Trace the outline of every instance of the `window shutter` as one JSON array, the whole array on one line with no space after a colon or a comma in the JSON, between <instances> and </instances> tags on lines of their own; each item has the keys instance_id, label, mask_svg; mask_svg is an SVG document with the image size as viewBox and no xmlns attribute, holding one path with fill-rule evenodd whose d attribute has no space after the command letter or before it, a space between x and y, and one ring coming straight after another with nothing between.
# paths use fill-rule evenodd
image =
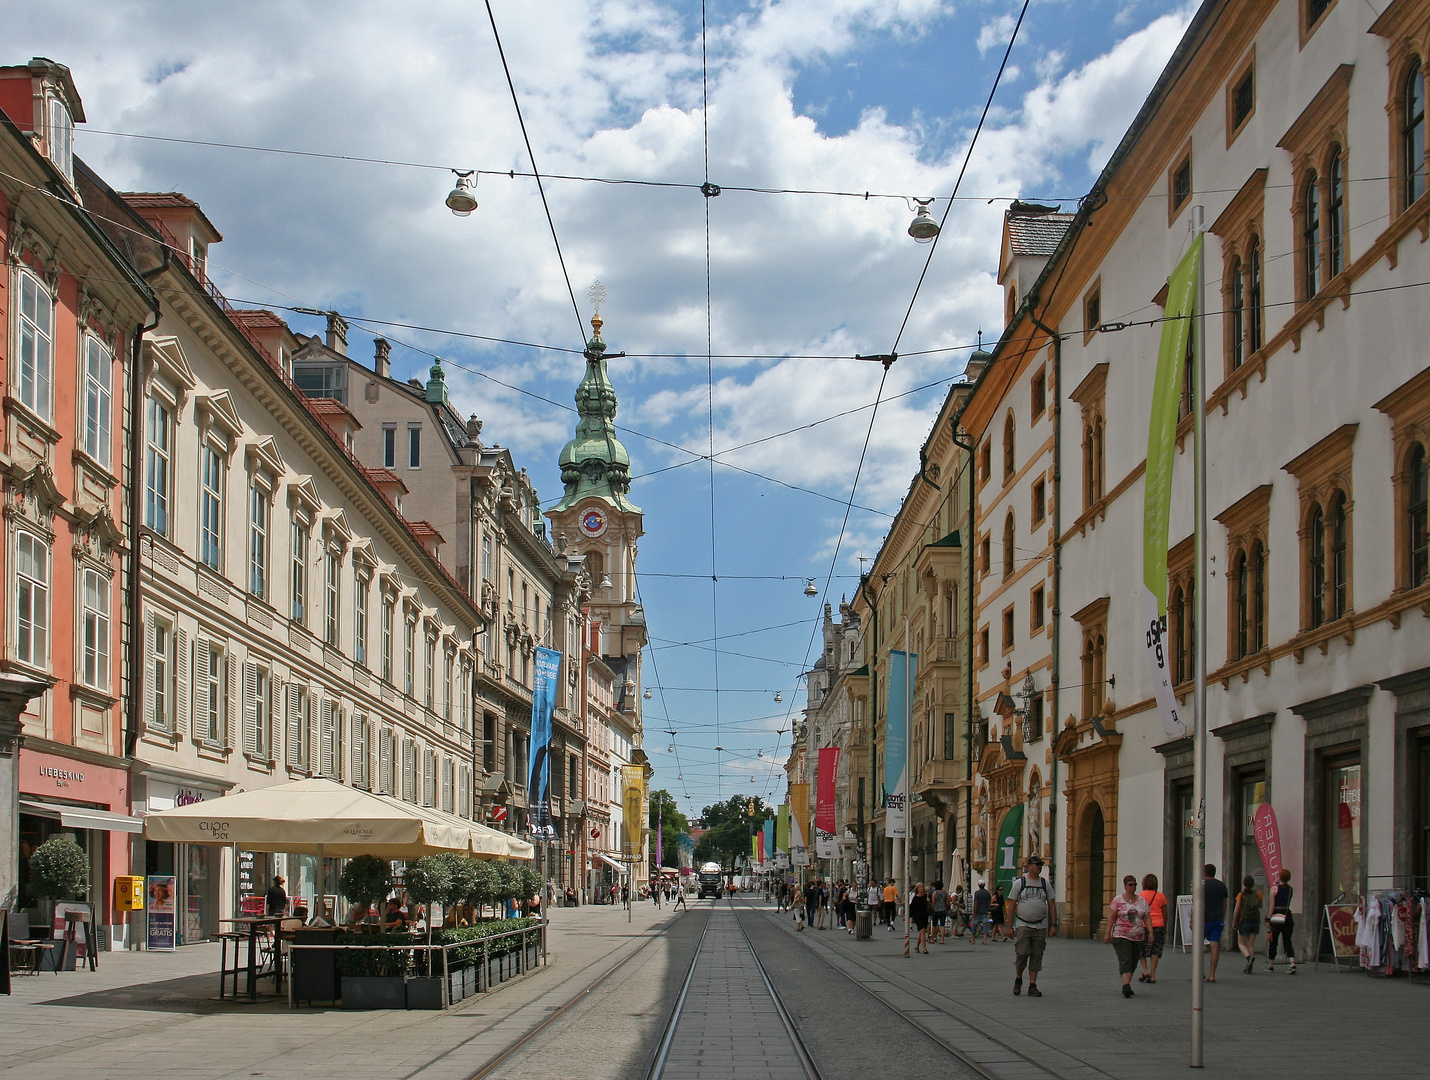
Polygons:
<instances>
[{"instance_id":1,"label":"window shutter","mask_svg":"<svg viewBox=\"0 0 1430 1080\"><path fill-rule=\"evenodd\" d=\"M286 760L289 767L295 769L302 768L301 750L300 688L289 682L288 689L288 698L286 744Z\"/></svg>"},{"instance_id":2,"label":"window shutter","mask_svg":"<svg viewBox=\"0 0 1430 1080\"><path fill-rule=\"evenodd\" d=\"M413 742L409 739L404 739L402 751L402 796L406 801L415 802L415 748Z\"/></svg>"},{"instance_id":3,"label":"window shutter","mask_svg":"<svg viewBox=\"0 0 1430 1080\"><path fill-rule=\"evenodd\" d=\"M207 724L209 705L207 661L210 646L206 638L200 636L195 638L193 667L194 679L194 717L191 730L196 739L207 739L211 737Z\"/></svg>"},{"instance_id":4,"label":"window shutter","mask_svg":"<svg viewBox=\"0 0 1430 1080\"><path fill-rule=\"evenodd\" d=\"M151 616L147 622L146 634L147 652L144 669L144 711L141 729L148 730L153 727L156 694L154 660L157 653L156 643L157 627L155 619Z\"/></svg>"},{"instance_id":5,"label":"window shutter","mask_svg":"<svg viewBox=\"0 0 1430 1080\"><path fill-rule=\"evenodd\" d=\"M390 731L383 730L379 739L379 788L382 793L392 795L392 737Z\"/></svg>"},{"instance_id":6,"label":"window shutter","mask_svg":"<svg viewBox=\"0 0 1430 1080\"><path fill-rule=\"evenodd\" d=\"M173 729L180 737L187 732L189 719L189 676L191 653L186 631L182 629L174 629L175 683L173 722Z\"/></svg>"},{"instance_id":7,"label":"window shutter","mask_svg":"<svg viewBox=\"0 0 1430 1080\"><path fill-rule=\"evenodd\" d=\"M366 786L366 779L364 767L365 740L365 719L362 714L356 713L352 717L350 728L351 754L350 776L352 783L356 786Z\"/></svg>"},{"instance_id":8,"label":"window shutter","mask_svg":"<svg viewBox=\"0 0 1430 1080\"><path fill-rule=\"evenodd\" d=\"M244 726L243 749L246 754L256 757L258 752L258 707L257 666L250 662L244 662L244 705L243 720Z\"/></svg>"},{"instance_id":9,"label":"window shutter","mask_svg":"<svg viewBox=\"0 0 1430 1080\"><path fill-rule=\"evenodd\" d=\"M423 784L422 801L425 806L436 806L436 779L435 770L436 762L435 753L429 749L424 754Z\"/></svg>"},{"instance_id":10,"label":"window shutter","mask_svg":"<svg viewBox=\"0 0 1430 1080\"><path fill-rule=\"evenodd\" d=\"M322 704L321 718L319 770L322 775L332 777L334 773L334 734L335 712L334 701L330 698L325 698Z\"/></svg>"},{"instance_id":11,"label":"window shutter","mask_svg":"<svg viewBox=\"0 0 1430 1080\"><path fill-rule=\"evenodd\" d=\"M268 728L264 740L264 748L265 756L270 760L276 759L274 740L275 726L281 728L284 715L283 703L284 699L282 681L275 675L270 674L270 705L268 715Z\"/></svg>"},{"instance_id":12,"label":"window shutter","mask_svg":"<svg viewBox=\"0 0 1430 1080\"><path fill-rule=\"evenodd\" d=\"M226 658L225 677L225 694L224 729L221 740L222 744L231 749L234 745L234 736L238 714L238 661L230 655Z\"/></svg>"},{"instance_id":13,"label":"window shutter","mask_svg":"<svg viewBox=\"0 0 1430 1080\"><path fill-rule=\"evenodd\" d=\"M443 763L442 778L443 789L442 794L442 803L441 808L446 812L451 814L454 810L454 788L453 765L451 759L445 759Z\"/></svg>"}]
</instances>

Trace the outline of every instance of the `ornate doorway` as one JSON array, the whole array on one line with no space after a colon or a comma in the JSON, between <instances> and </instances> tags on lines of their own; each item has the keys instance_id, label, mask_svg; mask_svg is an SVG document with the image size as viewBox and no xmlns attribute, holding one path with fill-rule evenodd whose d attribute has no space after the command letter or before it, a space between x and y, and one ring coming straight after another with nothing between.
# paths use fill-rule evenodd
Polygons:
<instances>
[{"instance_id":1,"label":"ornate doorway","mask_svg":"<svg viewBox=\"0 0 1430 1080\"><path fill-rule=\"evenodd\" d=\"M1105 820L1100 806L1094 802L1087 810L1085 830L1087 859L1087 904L1084 917L1078 921L1079 930L1085 925L1088 929L1088 936L1096 937L1103 918L1104 910L1108 901L1104 894L1105 864Z\"/></svg>"}]
</instances>

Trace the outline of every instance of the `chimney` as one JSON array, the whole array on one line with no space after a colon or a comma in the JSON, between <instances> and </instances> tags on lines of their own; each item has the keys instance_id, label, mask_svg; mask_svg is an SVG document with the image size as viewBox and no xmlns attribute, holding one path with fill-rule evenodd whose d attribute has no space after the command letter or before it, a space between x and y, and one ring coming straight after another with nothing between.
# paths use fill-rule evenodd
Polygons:
<instances>
[{"instance_id":1,"label":"chimney","mask_svg":"<svg viewBox=\"0 0 1430 1080\"><path fill-rule=\"evenodd\" d=\"M374 371L379 377L390 378L390 357L391 347L389 342L383 338L379 337L374 340L375 355L374 360Z\"/></svg>"},{"instance_id":2,"label":"chimney","mask_svg":"<svg viewBox=\"0 0 1430 1080\"><path fill-rule=\"evenodd\" d=\"M347 339L348 323L336 312L328 312L327 317L327 327L326 344L329 349L343 356L347 356Z\"/></svg>"}]
</instances>

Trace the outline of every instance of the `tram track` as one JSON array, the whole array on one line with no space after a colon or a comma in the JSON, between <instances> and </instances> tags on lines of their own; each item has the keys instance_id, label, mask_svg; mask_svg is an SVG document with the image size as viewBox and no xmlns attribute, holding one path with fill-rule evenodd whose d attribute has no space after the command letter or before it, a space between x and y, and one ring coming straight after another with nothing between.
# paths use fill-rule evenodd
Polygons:
<instances>
[{"instance_id":1,"label":"tram track","mask_svg":"<svg viewBox=\"0 0 1430 1080\"><path fill-rule=\"evenodd\" d=\"M900 1020L951 1055L972 1072L985 1080L1029 1080L1033 1077L1061 1078L1063 1074L1005 1041L957 1017L948 1017L1014 1060L1008 1063L992 1063L981 1060L967 1048L959 1046L925 1022L851 974L825 954L824 949L780 926L779 932L802 946L807 953L857 987ZM1089 1063L1065 1054L1080 1067L1080 1074L1091 1077L1106 1077L1105 1073ZM902 991L933 1011L949 1015L914 989L899 987ZM895 985L883 974L872 970L859 961L849 957L851 963L886 985ZM746 910L754 914L765 914L750 906Z\"/></svg>"}]
</instances>

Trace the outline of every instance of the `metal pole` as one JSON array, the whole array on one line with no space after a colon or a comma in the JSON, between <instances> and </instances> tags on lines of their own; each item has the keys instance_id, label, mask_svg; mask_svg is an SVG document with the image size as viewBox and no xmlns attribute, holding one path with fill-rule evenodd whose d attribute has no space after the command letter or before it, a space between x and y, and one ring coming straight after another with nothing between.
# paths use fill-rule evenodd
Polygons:
<instances>
[{"instance_id":1,"label":"metal pole","mask_svg":"<svg viewBox=\"0 0 1430 1080\"><path fill-rule=\"evenodd\" d=\"M910 954L911 921L910 908L911 891L909 839L912 818L910 770L912 692L914 672L910 647L910 624L906 613L904 618L905 630L905 704L904 727L904 761L901 784L903 800L904 822L900 871L902 875L901 892L904 901L905 945L904 954L907 958Z\"/></svg>"},{"instance_id":2,"label":"metal pole","mask_svg":"<svg viewBox=\"0 0 1430 1080\"><path fill-rule=\"evenodd\" d=\"M1205 895L1199 872L1205 862L1206 814L1207 725L1206 720L1207 686L1206 648L1207 630L1207 482L1205 326L1205 253L1204 249L1197 268L1193 341L1194 384L1192 405L1195 451L1194 464L1195 517L1194 540L1195 578L1194 704L1193 715L1194 764L1193 783L1195 861L1193 890L1191 1036L1190 1067L1203 1067ZM1205 232L1204 207L1192 207L1192 228L1199 236Z\"/></svg>"}]
</instances>

